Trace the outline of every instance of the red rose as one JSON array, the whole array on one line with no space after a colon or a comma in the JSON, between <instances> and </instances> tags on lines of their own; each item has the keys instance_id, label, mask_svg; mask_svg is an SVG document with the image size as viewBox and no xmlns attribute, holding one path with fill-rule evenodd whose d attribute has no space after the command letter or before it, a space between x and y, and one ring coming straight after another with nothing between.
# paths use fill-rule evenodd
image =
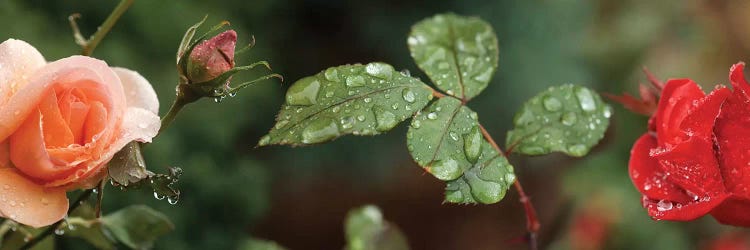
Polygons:
<instances>
[{"instance_id":1,"label":"red rose","mask_svg":"<svg viewBox=\"0 0 750 250\"><path fill-rule=\"evenodd\" d=\"M734 91L720 85L706 96L696 83L688 79L668 80L661 95L656 112L649 122L649 132L640 137L633 146L629 165L630 176L637 189L643 194L642 202L651 217L658 220L692 220L709 213L721 223L742 226L750 226L750 152L750 87L744 77L744 63L737 63L730 69L730 78Z\"/></svg>"}]
</instances>

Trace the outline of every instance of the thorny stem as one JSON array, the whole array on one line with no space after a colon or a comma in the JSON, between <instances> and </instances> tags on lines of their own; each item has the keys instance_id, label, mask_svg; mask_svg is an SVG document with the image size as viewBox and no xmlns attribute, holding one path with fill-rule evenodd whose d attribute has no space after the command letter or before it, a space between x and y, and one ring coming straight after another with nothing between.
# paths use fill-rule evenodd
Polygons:
<instances>
[{"instance_id":1,"label":"thorny stem","mask_svg":"<svg viewBox=\"0 0 750 250\"><path fill-rule=\"evenodd\" d=\"M93 35L88 39L84 39L76 23L76 19L80 17L80 14L74 14L69 17L69 21L75 37L76 43L80 45L83 49L81 54L85 56L90 56L98 45L128 8L133 4L134 0L121 0L119 3Z\"/></svg>"},{"instance_id":2,"label":"thorny stem","mask_svg":"<svg viewBox=\"0 0 750 250\"><path fill-rule=\"evenodd\" d=\"M524 191L519 179L516 178L514 185L519 195L519 201L523 204L526 215L526 219L528 236L529 249L534 250L538 250L537 239L537 235L540 228L540 224L537 218L535 209L529 197ZM483 126L479 123L479 127L483 135L483 136L498 153L504 156L507 156L505 151L502 150L497 144L492 137Z\"/></svg>"},{"instance_id":3,"label":"thorny stem","mask_svg":"<svg viewBox=\"0 0 750 250\"><path fill-rule=\"evenodd\" d=\"M63 223L64 219L57 222L50 226L44 231L35 237L31 238L28 242L21 247L20 250L27 250L33 247L40 242L50 235ZM69 214L75 210L78 206L82 204L84 200L88 199L93 192L93 189L88 189L83 192L73 203L71 203L69 208L68 213Z\"/></svg>"}]
</instances>

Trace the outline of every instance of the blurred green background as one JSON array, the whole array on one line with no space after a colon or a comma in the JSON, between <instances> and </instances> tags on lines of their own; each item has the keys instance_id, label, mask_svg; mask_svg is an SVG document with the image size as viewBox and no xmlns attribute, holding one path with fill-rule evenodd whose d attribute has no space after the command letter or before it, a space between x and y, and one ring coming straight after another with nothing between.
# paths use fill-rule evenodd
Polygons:
<instances>
[{"instance_id":1,"label":"blurred green background","mask_svg":"<svg viewBox=\"0 0 750 250\"><path fill-rule=\"evenodd\" d=\"M361 1L325 0L232 0L210 1L136 1L93 55L113 65L134 69L149 79L158 93L164 114L172 100L177 79L174 55L184 30L208 13L210 25L228 19L244 44L254 34L258 46L237 59L239 65L266 59L287 81L281 85L272 81L249 88L219 104L205 99L184 109L173 126L144 152L151 171L165 172L167 166L180 166L186 171L179 184L183 196L176 206L154 199L148 190L122 192L111 187L106 190L104 213L135 203L147 204L170 216L177 229L156 243L156 249L235 249L249 236L272 240L292 249L340 249L344 246L343 221L348 209L368 203L379 205L387 218L403 229L413 249L526 249L522 243L512 243L525 232L524 213L514 190L499 204L487 206L465 206L442 204L443 184L412 163L405 146L405 124L383 136L363 138L350 135L324 145L297 148L277 147L254 149L255 142L272 126L286 88L297 79L339 64L384 61L427 80L410 58L405 40L412 24L434 14L448 11L482 17L494 26L500 42L500 67L490 86L470 104L497 141L503 141L516 109L528 98L549 86L570 83L585 84L605 93L635 92L638 83L647 81L639 69L647 65L660 79L690 77L708 89L718 83L726 83L729 66L750 56L750 2L743 0L470 0L418 1L397 0ZM617 105L611 128L602 143L584 160L555 155L533 158L510 158L538 210L542 226L540 242L543 249L711 249L714 239L728 235L744 238L745 230L720 225L710 218L684 223L651 221L640 204L641 198L628 179L627 164L631 144L646 128L646 118L632 114ZM85 35L92 34L118 1L84 0L0 0L0 40L11 38L22 39L37 47L50 61L79 53L67 22L68 14L81 13L80 25ZM84 241L64 238L57 239L61 249L90 249ZM249 80L264 73L260 71L237 78Z\"/></svg>"}]
</instances>

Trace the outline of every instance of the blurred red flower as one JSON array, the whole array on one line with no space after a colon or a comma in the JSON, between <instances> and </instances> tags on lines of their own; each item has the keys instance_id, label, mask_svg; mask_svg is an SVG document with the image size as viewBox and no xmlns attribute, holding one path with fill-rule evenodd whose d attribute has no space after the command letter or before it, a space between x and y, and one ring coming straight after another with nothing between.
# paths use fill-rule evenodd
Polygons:
<instances>
[{"instance_id":1,"label":"blurred red flower","mask_svg":"<svg viewBox=\"0 0 750 250\"><path fill-rule=\"evenodd\" d=\"M750 189L750 104L750 87L744 77L744 63L737 63L730 69L730 80L734 91L719 85L707 96L694 81L687 79L668 80L661 94L656 111L649 121L649 131L638 139L632 148L629 169L630 176L637 189L643 194L642 202L651 217L657 220L676 220L680 221L693 220L709 213L721 223L740 226L750 226Z\"/></svg>"}]
</instances>

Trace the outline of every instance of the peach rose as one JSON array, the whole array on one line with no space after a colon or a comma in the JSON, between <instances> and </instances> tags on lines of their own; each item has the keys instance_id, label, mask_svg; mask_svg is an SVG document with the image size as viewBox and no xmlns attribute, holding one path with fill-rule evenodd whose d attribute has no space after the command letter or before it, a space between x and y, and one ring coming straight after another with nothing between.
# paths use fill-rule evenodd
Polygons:
<instances>
[{"instance_id":1,"label":"peach rose","mask_svg":"<svg viewBox=\"0 0 750 250\"><path fill-rule=\"evenodd\" d=\"M82 56L73 56L48 63L34 47L23 41L10 39L0 44L0 216L34 227L47 226L63 218L69 209L66 191L81 188L91 188L106 175L106 165L118 151L131 141L149 142L157 133L160 125L156 95L150 84L136 72L120 68L110 68L104 61Z\"/></svg>"}]
</instances>

